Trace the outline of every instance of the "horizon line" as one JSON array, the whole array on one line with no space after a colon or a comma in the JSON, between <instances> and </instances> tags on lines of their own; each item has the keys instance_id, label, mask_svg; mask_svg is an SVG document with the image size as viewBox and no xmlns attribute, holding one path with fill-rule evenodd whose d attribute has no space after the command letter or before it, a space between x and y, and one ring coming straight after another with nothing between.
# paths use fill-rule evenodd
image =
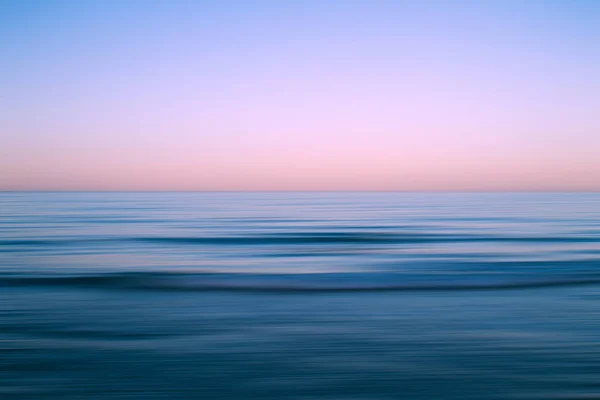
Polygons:
<instances>
[{"instance_id":1,"label":"horizon line","mask_svg":"<svg viewBox=\"0 0 600 400\"><path fill-rule=\"evenodd\" d=\"M30 189L22 190L0 189L0 193L600 193L600 189L588 190L525 190L521 189L517 190L294 190L296 189L288 190L96 190L92 189L88 190L74 190L64 189L44 190Z\"/></svg>"}]
</instances>

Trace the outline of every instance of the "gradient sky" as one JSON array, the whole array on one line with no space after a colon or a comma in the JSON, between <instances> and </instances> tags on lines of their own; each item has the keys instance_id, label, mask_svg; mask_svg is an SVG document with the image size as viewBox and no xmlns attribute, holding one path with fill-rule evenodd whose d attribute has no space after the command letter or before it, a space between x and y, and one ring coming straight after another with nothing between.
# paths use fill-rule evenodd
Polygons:
<instances>
[{"instance_id":1,"label":"gradient sky","mask_svg":"<svg viewBox=\"0 0 600 400\"><path fill-rule=\"evenodd\" d=\"M436 191L507 190L600 191L600 0L367 1L287 0L0 0L0 190L431 190Z\"/></svg>"}]
</instances>

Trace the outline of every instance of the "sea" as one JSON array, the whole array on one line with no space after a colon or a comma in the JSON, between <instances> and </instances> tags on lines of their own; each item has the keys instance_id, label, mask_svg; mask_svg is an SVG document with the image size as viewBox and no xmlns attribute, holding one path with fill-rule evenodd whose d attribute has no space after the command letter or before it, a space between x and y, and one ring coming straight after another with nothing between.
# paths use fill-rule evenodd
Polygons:
<instances>
[{"instance_id":1,"label":"sea","mask_svg":"<svg viewBox=\"0 0 600 400\"><path fill-rule=\"evenodd\" d=\"M0 400L192 399L379 400L600 399L600 193L414 193L392 192L1 192L0 197Z\"/></svg>"}]
</instances>

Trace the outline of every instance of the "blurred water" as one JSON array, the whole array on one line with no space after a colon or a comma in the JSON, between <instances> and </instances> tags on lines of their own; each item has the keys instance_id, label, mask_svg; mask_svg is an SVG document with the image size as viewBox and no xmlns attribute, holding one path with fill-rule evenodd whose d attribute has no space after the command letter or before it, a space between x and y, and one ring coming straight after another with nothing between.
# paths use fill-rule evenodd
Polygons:
<instances>
[{"instance_id":1,"label":"blurred water","mask_svg":"<svg viewBox=\"0 0 600 400\"><path fill-rule=\"evenodd\" d=\"M600 270L600 194L499 193L471 194L346 193L0 193L0 399L336 399L600 399Z\"/></svg>"}]
</instances>

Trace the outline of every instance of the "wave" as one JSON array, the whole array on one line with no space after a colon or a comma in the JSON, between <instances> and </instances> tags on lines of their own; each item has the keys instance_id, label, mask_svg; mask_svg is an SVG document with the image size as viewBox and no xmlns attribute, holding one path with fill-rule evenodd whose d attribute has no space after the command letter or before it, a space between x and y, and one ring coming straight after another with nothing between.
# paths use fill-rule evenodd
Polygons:
<instances>
[{"instance_id":1,"label":"wave","mask_svg":"<svg viewBox=\"0 0 600 400\"><path fill-rule=\"evenodd\" d=\"M473 242L510 242L567 243L600 242L600 236L594 235L544 236L510 236L470 235L423 233L405 233L401 234L391 233L341 232L298 232L294 233L282 233L275 235L225 236L191 236L187 237L165 236L97 238L23 239L0 240L0 246L15 246L24 247L121 242L133 242L153 244L176 245L278 245L309 244L378 244L391 244Z\"/></svg>"},{"instance_id":2,"label":"wave","mask_svg":"<svg viewBox=\"0 0 600 400\"><path fill-rule=\"evenodd\" d=\"M0 286L43 286L88 287L134 290L191 291L286 292L367 292L390 291L438 291L527 289L551 287L589 285L600 284L600 277L592 274L570 275L555 275L545 278L522 274L479 275L471 276L466 274L449 278L445 276L429 277L422 275L418 277L394 273L336 273L288 274L204 273L145 273L123 273L67 276L61 275L32 276L4 274L0 276Z\"/></svg>"},{"instance_id":3,"label":"wave","mask_svg":"<svg viewBox=\"0 0 600 400\"><path fill-rule=\"evenodd\" d=\"M565 243L600 242L600 237L517 237L471 236L441 235L400 235L390 234L384 235L346 234L321 234L312 233L304 235L302 234L273 236L224 237L156 237L136 238L130 239L139 242L169 244L200 244L223 245L274 245L283 244L287 245L300 244L324 244L328 243L345 244L359 243L372 244L392 244L437 243L444 242L448 243L471 242L520 242L529 243L533 242L546 243Z\"/></svg>"}]
</instances>

